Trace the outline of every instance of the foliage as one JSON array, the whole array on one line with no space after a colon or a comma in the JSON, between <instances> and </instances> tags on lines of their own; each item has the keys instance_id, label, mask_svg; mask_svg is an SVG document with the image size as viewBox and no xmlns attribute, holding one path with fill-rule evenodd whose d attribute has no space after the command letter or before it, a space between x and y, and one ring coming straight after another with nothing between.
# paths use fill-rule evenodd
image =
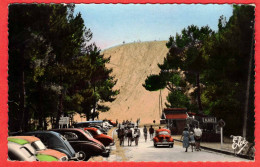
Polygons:
<instances>
[{"instance_id":1,"label":"foliage","mask_svg":"<svg viewBox=\"0 0 260 167\"><path fill-rule=\"evenodd\" d=\"M189 26L183 29L181 33L174 36L170 36L169 40L166 45L170 49L165 58L163 63L158 65L162 72L156 78L162 78L166 75L166 80L173 85L175 89L171 89L167 99L168 102L167 107L187 106L190 110L194 110L195 98L197 98L197 110L203 110L203 114L209 114L215 116L219 119L223 119L226 121L225 134L242 135L241 130L244 123L243 121L246 99L249 99L248 122L248 138L252 141L254 134L254 100L254 66L252 66L252 70L250 88L250 97L246 97L246 93L250 58L253 54L254 44L253 32L254 20L254 7L249 5L233 5L233 14L228 21L222 15L218 21L218 31L214 32L207 26L200 28L194 25ZM149 91L165 87L159 79L152 79L153 75L147 77L144 86ZM178 87L182 89L182 93L176 89L179 81L178 77L174 77L170 80L176 71L180 71L184 72L185 77L178 76L187 84ZM188 85L196 89L193 93L188 93L190 89L186 89Z\"/></svg>"},{"instance_id":2,"label":"foliage","mask_svg":"<svg viewBox=\"0 0 260 167\"><path fill-rule=\"evenodd\" d=\"M80 13L74 16L74 5L54 4L31 4L22 5L13 4L9 6L9 99L9 130L13 131L33 129L46 129L49 123L57 127L61 115L72 115L76 113L85 113L96 107L89 102L102 100L112 102L120 91L112 89L116 82L115 78L111 76L112 70L105 67L109 60L105 58L100 54L100 50L92 44L88 44L92 37L92 32L86 28ZM103 111L108 108L104 104ZM94 87L93 83L97 84Z\"/></svg>"}]
</instances>

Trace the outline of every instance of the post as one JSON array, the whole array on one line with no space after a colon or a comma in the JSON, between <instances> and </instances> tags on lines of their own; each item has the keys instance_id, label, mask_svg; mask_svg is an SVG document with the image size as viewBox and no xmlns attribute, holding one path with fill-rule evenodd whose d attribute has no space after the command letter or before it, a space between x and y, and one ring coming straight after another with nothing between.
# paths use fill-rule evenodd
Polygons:
<instances>
[{"instance_id":1,"label":"post","mask_svg":"<svg viewBox=\"0 0 260 167\"><path fill-rule=\"evenodd\" d=\"M223 146L223 127L220 127L221 135L221 149Z\"/></svg>"}]
</instances>

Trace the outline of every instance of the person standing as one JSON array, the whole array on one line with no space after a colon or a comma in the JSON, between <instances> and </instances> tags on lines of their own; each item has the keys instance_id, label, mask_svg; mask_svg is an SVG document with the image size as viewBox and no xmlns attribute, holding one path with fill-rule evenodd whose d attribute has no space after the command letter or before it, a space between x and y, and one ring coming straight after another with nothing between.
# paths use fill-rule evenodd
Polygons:
<instances>
[{"instance_id":1,"label":"person standing","mask_svg":"<svg viewBox=\"0 0 260 167\"><path fill-rule=\"evenodd\" d=\"M125 136L124 132L124 128L120 128L119 131L120 147L121 146L123 145L124 147L124 134Z\"/></svg>"},{"instance_id":2,"label":"person standing","mask_svg":"<svg viewBox=\"0 0 260 167\"><path fill-rule=\"evenodd\" d=\"M139 131L138 126L136 126L134 130L134 135L135 145L138 146L138 143L140 135L140 129Z\"/></svg>"},{"instance_id":3,"label":"person standing","mask_svg":"<svg viewBox=\"0 0 260 167\"><path fill-rule=\"evenodd\" d=\"M133 138L132 133L133 133L131 129L128 127L127 135L128 141L128 146L131 146L132 142L132 136Z\"/></svg>"},{"instance_id":4,"label":"person standing","mask_svg":"<svg viewBox=\"0 0 260 167\"><path fill-rule=\"evenodd\" d=\"M185 127L183 131L183 133L181 137L181 140L183 140L183 148L186 148L186 152L185 150L186 153L188 151L189 143L189 132L187 127Z\"/></svg>"},{"instance_id":5,"label":"person standing","mask_svg":"<svg viewBox=\"0 0 260 167\"><path fill-rule=\"evenodd\" d=\"M152 126L152 124L149 129L150 139L152 140L153 139L154 129Z\"/></svg>"},{"instance_id":6,"label":"person standing","mask_svg":"<svg viewBox=\"0 0 260 167\"><path fill-rule=\"evenodd\" d=\"M195 143L194 134L191 130L189 137L191 148L193 153L193 147L195 147Z\"/></svg>"},{"instance_id":7,"label":"person standing","mask_svg":"<svg viewBox=\"0 0 260 167\"><path fill-rule=\"evenodd\" d=\"M145 141L146 143L147 140L147 129L145 125L144 126L143 130Z\"/></svg>"},{"instance_id":8,"label":"person standing","mask_svg":"<svg viewBox=\"0 0 260 167\"><path fill-rule=\"evenodd\" d=\"M201 151L200 146L201 139L202 135L202 130L196 125L195 129L194 130L195 144L196 148L194 149L197 151Z\"/></svg>"}]
</instances>

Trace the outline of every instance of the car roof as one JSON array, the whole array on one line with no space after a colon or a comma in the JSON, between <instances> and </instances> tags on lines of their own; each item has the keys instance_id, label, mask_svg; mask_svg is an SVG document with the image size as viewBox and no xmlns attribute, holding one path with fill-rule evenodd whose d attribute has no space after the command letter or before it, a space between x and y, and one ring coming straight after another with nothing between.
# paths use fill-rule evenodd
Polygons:
<instances>
[{"instance_id":1,"label":"car roof","mask_svg":"<svg viewBox=\"0 0 260 167\"><path fill-rule=\"evenodd\" d=\"M87 127L83 129L89 130L93 130L97 131L98 129L94 127Z\"/></svg>"},{"instance_id":2,"label":"car roof","mask_svg":"<svg viewBox=\"0 0 260 167\"><path fill-rule=\"evenodd\" d=\"M21 139L26 141L30 143L37 141L41 140L40 139L36 137L32 136L10 136L12 137L8 137L8 141L12 140L16 140L17 142L17 138L18 139L22 140Z\"/></svg>"},{"instance_id":3,"label":"car roof","mask_svg":"<svg viewBox=\"0 0 260 167\"><path fill-rule=\"evenodd\" d=\"M77 131L82 132L82 129L76 128L63 128L61 129L52 129L49 131Z\"/></svg>"},{"instance_id":4,"label":"car roof","mask_svg":"<svg viewBox=\"0 0 260 167\"><path fill-rule=\"evenodd\" d=\"M26 140L17 138L8 137L8 141L11 142L16 143L20 145L24 145L30 143Z\"/></svg>"},{"instance_id":5,"label":"car roof","mask_svg":"<svg viewBox=\"0 0 260 167\"><path fill-rule=\"evenodd\" d=\"M102 123L104 121L100 120L95 120L97 121L91 121L79 122L75 124L77 124L90 123Z\"/></svg>"},{"instance_id":6,"label":"car roof","mask_svg":"<svg viewBox=\"0 0 260 167\"><path fill-rule=\"evenodd\" d=\"M170 133L170 130L169 129L165 129L164 128L156 130L157 133L163 131L168 131L166 132Z\"/></svg>"}]
</instances>

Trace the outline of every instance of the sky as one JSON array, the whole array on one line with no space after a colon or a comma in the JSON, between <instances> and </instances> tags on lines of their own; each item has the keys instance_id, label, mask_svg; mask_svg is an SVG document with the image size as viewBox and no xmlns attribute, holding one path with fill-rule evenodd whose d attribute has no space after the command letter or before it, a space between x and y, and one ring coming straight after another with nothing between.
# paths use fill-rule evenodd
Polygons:
<instances>
[{"instance_id":1,"label":"sky","mask_svg":"<svg viewBox=\"0 0 260 167\"><path fill-rule=\"evenodd\" d=\"M199 26L199 27L208 25L212 29L216 31L219 17L223 14L228 20L232 13L232 5L224 4L225 5L211 4L206 5L198 4L77 4L75 10L75 14L80 12L84 20L85 26L93 32L92 44L94 41L99 48L104 49L122 44L124 40L126 44L136 41L141 41L168 40L170 36L174 36L176 33L180 33L183 28L193 24Z\"/></svg>"}]
</instances>

